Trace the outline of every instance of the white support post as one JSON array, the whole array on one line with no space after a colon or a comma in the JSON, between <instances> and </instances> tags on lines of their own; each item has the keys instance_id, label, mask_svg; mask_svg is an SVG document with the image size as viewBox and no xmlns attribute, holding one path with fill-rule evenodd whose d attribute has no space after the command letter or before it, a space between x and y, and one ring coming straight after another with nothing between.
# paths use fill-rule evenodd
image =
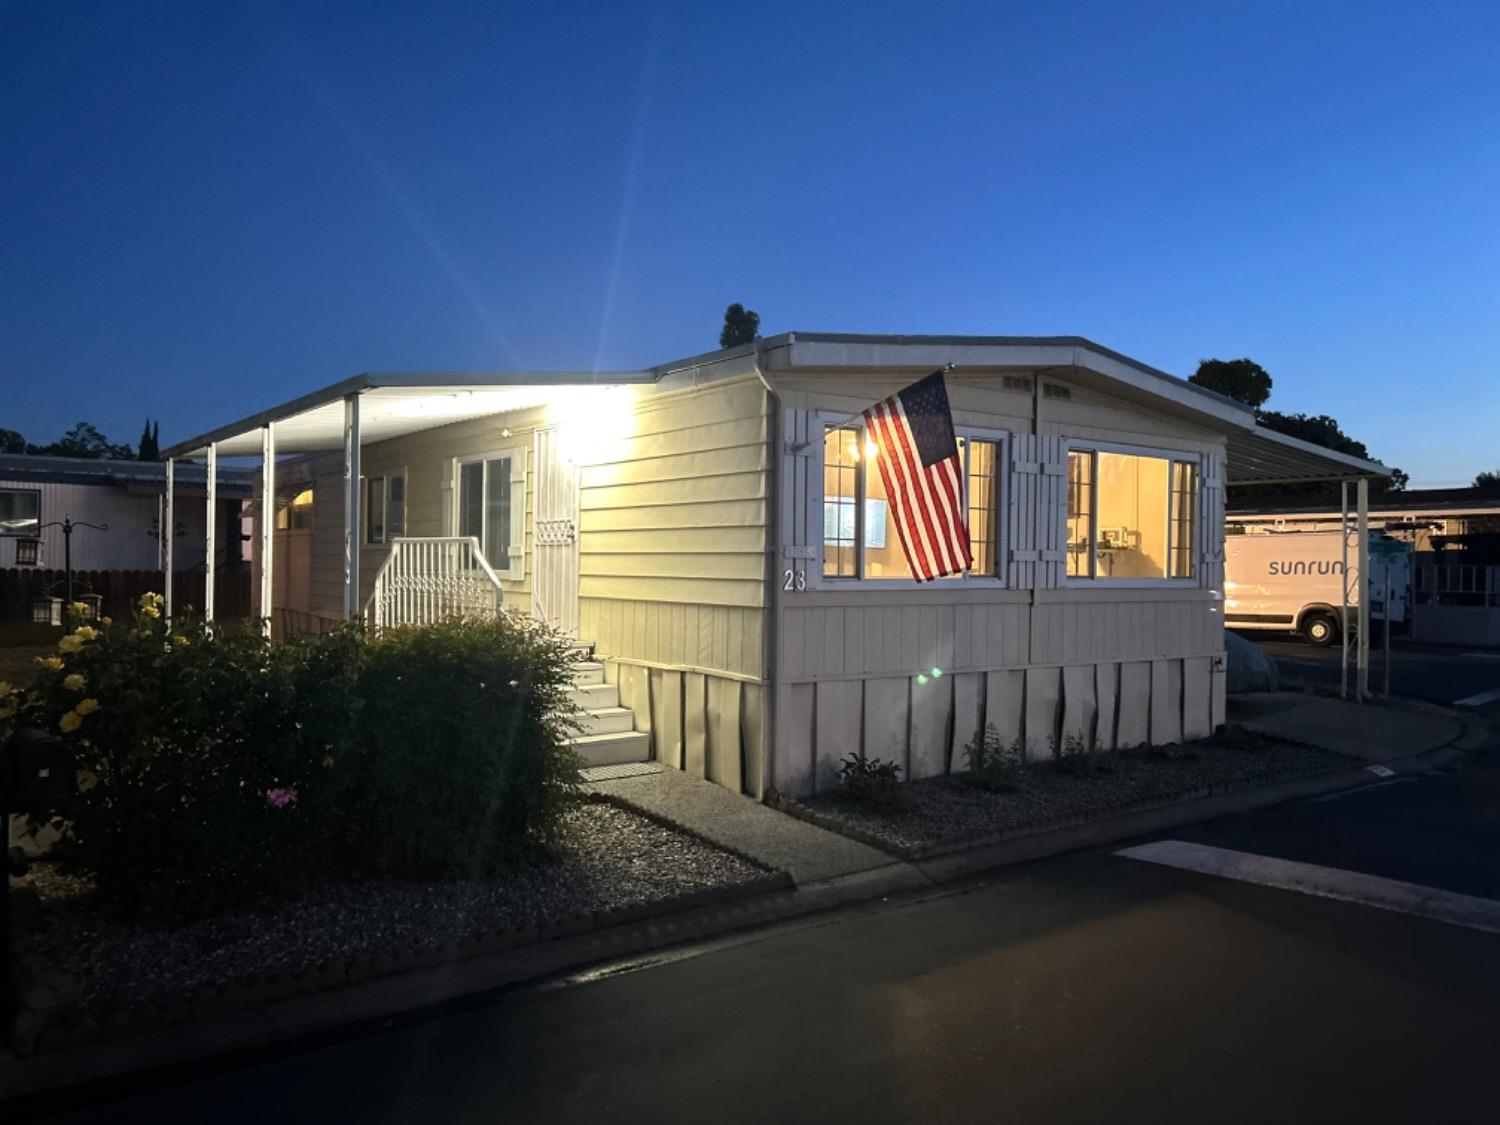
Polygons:
<instances>
[{"instance_id":1,"label":"white support post","mask_svg":"<svg viewBox=\"0 0 1500 1125\"><path fill-rule=\"evenodd\" d=\"M1369 562L1368 479L1362 477L1357 484L1358 577L1359 585L1358 620L1358 683L1357 698L1361 703L1369 700L1370 626L1370 599Z\"/></svg>"},{"instance_id":2,"label":"white support post","mask_svg":"<svg viewBox=\"0 0 1500 1125\"><path fill-rule=\"evenodd\" d=\"M263 634L269 639L272 631L273 599L273 531L276 515L275 470L275 443L273 423L267 423L262 428L262 488L259 543L260 565L260 592L259 611Z\"/></svg>"},{"instance_id":3,"label":"white support post","mask_svg":"<svg viewBox=\"0 0 1500 1125\"><path fill-rule=\"evenodd\" d=\"M174 476L175 460L170 457L166 459L165 478L164 511L164 529L165 541L163 571L165 617L168 622L172 620L174 606L173 555L173 542L175 526L174 511Z\"/></svg>"},{"instance_id":4,"label":"white support post","mask_svg":"<svg viewBox=\"0 0 1500 1125\"><path fill-rule=\"evenodd\" d=\"M217 447L215 441L207 445L206 477L205 589L203 607L204 621L211 624L214 620L216 571L217 465Z\"/></svg>"},{"instance_id":5,"label":"white support post","mask_svg":"<svg viewBox=\"0 0 1500 1125\"><path fill-rule=\"evenodd\" d=\"M345 396L344 429L345 519L344 524L344 581L343 612L345 620L352 621L358 616L360 609L358 601L359 592L360 518L360 433L359 392Z\"/></svg>"},{"instance_id":6,"label":"white support post","mask_svg":"<svg viewBox=\"0 0 1500 1125\"><path fill-rule=\"evenodd\" d=\"M1341 657L1340 698L1348 698L1349 648L1349 559L1348 542L1349 538L1348 521L1348 481L1340 481L1341 503L1341 581L1340 640Z\"/></svg>"}]
</instances>

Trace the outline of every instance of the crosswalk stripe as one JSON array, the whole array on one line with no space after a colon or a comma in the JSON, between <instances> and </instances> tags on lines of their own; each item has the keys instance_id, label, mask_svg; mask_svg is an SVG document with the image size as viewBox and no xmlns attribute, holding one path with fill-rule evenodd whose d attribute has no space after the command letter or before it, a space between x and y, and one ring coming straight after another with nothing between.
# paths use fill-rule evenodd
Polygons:
<instances>
[{"instance_id":1,"label":"crosswalk stripe","mask_svg":"<svg viewBox=\"0 0 1500 1125\"><path fill-rule=\"evenodd\" d=\"M1119 850L1115 855L1190 871L1412 915L1490 933L1500 933L1500 901L1492 900L1363 873L1176 840L1164 840Z\"/></svg>"},{"instance_id":2,"label":"crosswalk stripe","mask_svg":"<svg viewBox=\"0 0 1500 1125\"><path fill-rule=\"evenodd\" d=\"M1500 699L1500 687L1455 701L1457 705L1477 707Z\"/></svg>"}]
</instances>

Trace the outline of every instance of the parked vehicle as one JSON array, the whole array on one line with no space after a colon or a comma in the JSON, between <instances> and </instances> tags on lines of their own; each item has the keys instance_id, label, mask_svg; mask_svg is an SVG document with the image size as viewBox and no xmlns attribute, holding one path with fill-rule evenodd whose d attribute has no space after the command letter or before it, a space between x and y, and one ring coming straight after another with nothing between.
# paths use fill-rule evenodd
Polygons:
<instances>
[{"instance_id":1,"label":"parked vehicle","mask_svg":"<svg viewBox=\"0 0 1500 1125\"><path fill-rule=\"evenodd\" d=\"M1233 629L1295 631L1311 644L1327 647L1340 638L1344 584L1342 533L1336 530L1309 532L1269 532L1225 536L1225 623ZM1401 628L1408 622L1412 556L1374 546L1398 542L1382 533L1372 532L1368 582L1355 582L1348 592L1348 605L1357 607L1366 588L1370 589L1370 619ZM1387 577L1390 583L1390 606L1386 605ZM1351 568L1357 563L1351 546Z\"/></svg>"}]
</instances>

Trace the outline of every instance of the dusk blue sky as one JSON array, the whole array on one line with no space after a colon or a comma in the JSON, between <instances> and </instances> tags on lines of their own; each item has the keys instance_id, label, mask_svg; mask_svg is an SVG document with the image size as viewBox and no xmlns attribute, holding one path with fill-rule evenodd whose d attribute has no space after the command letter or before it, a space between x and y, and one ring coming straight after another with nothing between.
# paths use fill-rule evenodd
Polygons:
<instances>
[{"instance_id":1,"label":"dusk blue sky","mask_svg":"<svg viewBox=\"0 0 1500 1125\"><path fill-rule=\"evenodd\" d=\"M164 445L363 370L636 368L713 348L727 302L757 308L766 334L787 330L1081 335L1183 376L1203 357L1254 357L1275 377L1274 409L1329 413L1417 485L1459 484L1500 463L1500 4L795 3L791 4L151 4L36 1L0 6L0 425L44 442L86 417L117 440L136 440L144 414L159 417Z\"/></svg>"}]
</instances>

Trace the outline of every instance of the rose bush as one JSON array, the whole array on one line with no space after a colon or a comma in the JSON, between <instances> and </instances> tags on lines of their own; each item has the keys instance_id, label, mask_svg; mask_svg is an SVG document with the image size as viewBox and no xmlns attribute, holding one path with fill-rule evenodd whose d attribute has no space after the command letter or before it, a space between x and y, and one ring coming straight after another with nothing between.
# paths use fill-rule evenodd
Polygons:
<instances>
[{"instance_id":1,"label":"rose bush","mask_svg":"<svg viewBox=\"0 0 1500 1125\"><path fill-rule=\"evenodd\" d=\"M0 737L20 721L53 731L73 745L80 767L80 793L67 815L58 857L65 866L92 877L110 908L127 917L170 922L212 913L323 879L377 876L423 878L487 872L526 858L555 840L564 807L576 794L576 761L564 743L569 727L567 646L543 628L505 620L390 631L374 642L353 628L273 646L250 624L204 623L189 612L166 621L159 595L145 595L129 621L79 625L59 642L57 655L39 659L36 682L28 692L0 684Z\"/></svg>"}]
</instances>

